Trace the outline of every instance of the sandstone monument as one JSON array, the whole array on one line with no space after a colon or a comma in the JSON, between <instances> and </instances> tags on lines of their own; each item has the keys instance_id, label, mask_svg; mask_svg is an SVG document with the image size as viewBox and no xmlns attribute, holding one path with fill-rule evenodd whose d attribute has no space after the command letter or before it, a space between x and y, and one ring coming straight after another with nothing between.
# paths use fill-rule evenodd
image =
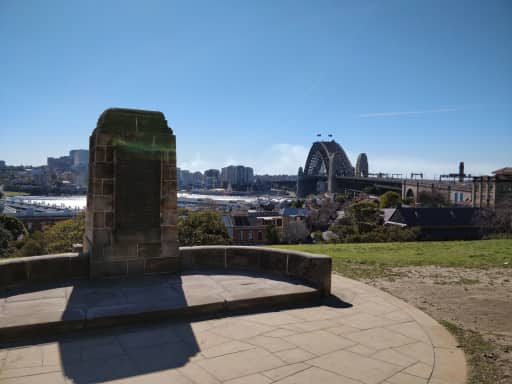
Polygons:
<instances>
[{"instance_id":1,"label":"sandstone monument","mask_svg":"<svg viewBox=\"0 0 512 384\"><path fill-rule=\"evenodd\" d=\"M90 255L90 277L103 277L171 272L179 271L176 222L177 199L176 194L176 156L175 137L162 112L113 108L104 111L98 119L97 126L90 137L89 182L87 198L86 225L84 244L84 251Z\"/></svg>"}]
</instances>

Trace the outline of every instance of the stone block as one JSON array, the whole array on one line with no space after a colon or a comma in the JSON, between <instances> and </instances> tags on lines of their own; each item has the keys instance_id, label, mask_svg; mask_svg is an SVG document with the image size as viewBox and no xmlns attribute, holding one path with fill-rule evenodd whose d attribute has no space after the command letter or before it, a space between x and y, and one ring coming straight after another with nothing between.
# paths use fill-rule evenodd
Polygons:
<instances>
[{"instance_id":1,"label":"stone block","mask_svg":"<svg viewBox=\"0 0 512 384\"><path fill-rule=\"evenodd\" d=\"M49 281L68 278L71 274L71 265L69 257L49 257L44 259L34 260L29 263L28 274L30 281Z\"/></svg>"},{"instance_id":2,"label":"stone block","mask_svg":"<svg viewBox=\"0 0 512 384\"><path fill-rule=\"evenodd\" d=\"M105 147L103 146L96 146L95 151L95 160L97 163L100 162L105 162Z\"/></svg>"},{"instance_id":3,"label":"stone block","mask_svg":"<svg viewBox=\"0 0 512 384\"><path fill-rule=\"evenodd\" d=\"M176 226L177 224L177 217L176 213L172 210L167 210L163 212L161 216L161 224L164 225Z\"/></svg>"},{"instance_id":4,"label":"stone block","mask_svg":"<svg viewBox=\"0 0 512 384\"><path fill-rule=\"evenodd\" d=\"M110 230L106 229L94 229L93 232L93 236L97 245L109 245L111 242L111 235Z\"/></svg>"},{"instance_id":5,"label":"stone block","mask_svg":"<svg viewBox=\"0 0 512 384\"><path fill-rule=\"evenodd\" d=\"M145 265L145 261L141 259L142 260L128 260L127 263L127 274L130 275L140 275L144 273Z\"/></svg>"},{"instance_id":6,"label":"stone block","mask_svg":"<svg viewBox=\"0 0 512 384\"><path fill-rule=\"evenodd\" d=\"M94 177L99 178L113 178L114 174L114 172L113 165L109 163L100 163L96 162L94 166Z\"/></svg>"},{"instance_id":7,"label":"stone block","mask_svg":"<svg viewBox=\"0 0 512 384\"><path fill-rule=\"evenodd\" d=\"M175 180L165 180L167 181L162 181L162 198L175 198L176 195L177 185Z\"/></svg>"},{"instance_id":8,"label":"stone block","mask_svg":"<svg viewBox=\"0 0 512 384\"><path fill-rule=\"evenodd\" d=\"M177 237L177 227L174 225L164 225L166 226L162 226L161 233L161 241L164 242L170 242L172 243L177 242L178 238Z\"/></svg>"},{"instance_id":9,"label":"stone block","mask_svg":"<svg viewBox=\"0 0 512 384\"><path fill-rule=\"evenodd\" d=\"M139 243L137 247L138 255L139 258L156 258L160 256L161 249L160 244L160 243Z\"/></svg>"},{"instance_id":10,"label":"stone block","mask_svg":"<svg viewBox=\"0 0 512 384\"><path fill-rule=\"evenodd\" d=\"M92 210L93 212L102 211L112 211L113 205L112 197L110 196L94 196L94 197L92 205Z\"/></svg>"},{"instance_id":11,"label":"stone block","mask_svg":"<svg viewBox=\"0 0 512 384\"><path fill-rule=\"evenodd\" d=\"M261 252L255 248L233 247L228 247L226 256L227 262L227 268L235 270L243 270L258 271L260 263L259 260Z\"/></svg>"},{"instance_id":12,"label":"stone block","mask_svg":"<svg viewBox=\"0 0 512 384\"><path fill-rule=\"evenodd\" d=\"M112 228L113 224L113 213L111 212L105 212L105 227L108 228Z\"/></svg>"},{"instance_id":13,"label":"stone block","mask_svg":"<svg viewBox=\"0 0 512 384\"><path fill-rule=\"evenodd\" d=\"M113 180L109 179L103 179L102 188L102 194L105 195L112 195L113 193Z\"/></svg>"},{"instance_id":14,"label":"stone block","mask_svg":"<svg viewBox=\"0 0 512 384\"><path fill-rule=\"evenodd\" d=\"M172 210L176 210L177 208L177 199L171 195L166 196L168 197L163 197L161 201L161 209L164 210L168 210L166 209Z\"/></svg>"},{"instance_id":15,"label":"stone block","mask_svg":"<svg viewBox=\"0 0 512 384\"><path fill-rule=\"evenodd\" d=\"M179 271L179 257L164 257L162 258L154 258L146 259L145 273L175 273Z\"/></svg>"},{"instance_id":16,"label":"stone block","mask_svg":"<svg viewBox=\"0 0 512 384\"><path fill-rule=\"evenodd\" d=\"M271 273L284 275L286 274L287 256L286 254L275 252L273 251L269 252L262 249L260 255L260 270L265 273Z\"/></svg>"},{"instance_id":17,"label":"stone block","mask_svg":"<svg viewBox=\"0 0 512 384\"><path fill-rule=\"evenodd\" d=\"M162 180L166 181L169 180L176 181L176 167L169 165L163 165L162 163Z\"/></svg>"},{"instance_id":18,"label":"stone block","mask_svg":"<svg viewBox=\"0 0 512 384\"><path fill-rule=\"evenodd\" d=\"M103 133L98 133L96 136L96 144L98 145L111 146L112 144L112 135Z\"/></svg>"},{"instance_id":19,"label":"stone block","mask_svg":"<svg viewBox=\"0 0 512 384\"><path fill-rule=\"evenodd\" d=\"M83 278L88 277L89 271L89 257L81 255L79 256L70 258L71 277L74 278Z\"/></svg>"},{"instance_id":20,"label":"stone block","mask_svg":"<svg viewBox=\"0 0 512 384\"><path fill-rule=\"evenodd\" d=\"M93 215L93 219L94 227L97 228L101 228L105 227L105 213L100 211L101 212L94 212Z\"/></svg>"},{"instance_id":21,"label":"stone block","mask_svg":"<svg viewBox=\"0 0 512 384\"><path fill-rule=\"evenodd\" d=\"M313 284L317 288L322 290L328 294L330 291L330 280L332 268L332 261L330 257L318 258L314 258L292 253L288 253L288 274L293 277L296 277Z\"/></svg>"},{"instance_id":22,"label":"stone block","mask_svg":"<svg viewBox=\"0 0 512 384\"><path fill-rule=\"evenodd\" d=\"M90 272L92 277L110 277L125 276L127 273L127 265L126 261L112 261L108 262L90 262Z\"/></svg>"},{"instance_id":23,"label":"stone block","mask_svg":"<svg viewBox=\"0 0 512 384\"><path fill-rule=\"evenodd\" d=\"M213 248L205 247L182 247L179 254L182 261L182 265L184 269L224 269L226 261L226 252L224 247L217 247Z\"/></svg>"},{"instance_id":24,"label":"stone block","mask_svg":"<svg viewBox=\"0 0 512 384\"><path fill-rule=\"evenodd\" d=\"M28 281L27 266L25 262L12 262L10 261L4 264L0 264L0 288L4 288L13 285Z\"/></svg>"}]
</instances>

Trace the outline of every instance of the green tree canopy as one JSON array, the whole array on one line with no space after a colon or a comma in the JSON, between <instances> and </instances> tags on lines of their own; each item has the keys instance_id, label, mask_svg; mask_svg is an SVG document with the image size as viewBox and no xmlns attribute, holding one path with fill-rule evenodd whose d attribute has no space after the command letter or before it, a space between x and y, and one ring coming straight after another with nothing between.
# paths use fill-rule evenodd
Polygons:
<instances>
[{"instance_id":1,"label":"green tree canopy","mask_svg":"<svg viewBox=\"0 0 512 384\"><path fill-rule=\"evenodd\" d=\"M0 227L2 227L9 232L10 232L14 240L18 239L21 236L27 236L27 231L25 227L22 222L18 219L14 217L3 214L0 214Z\"/></svg>"},{"instance_id":2,"label":"green tree canopy","mask_svg":"<svg viewBox=\"0 0 512 384\"><path fill-rule=\"evenodd\" d=\"M388 191L381 195L379 199L380 203L380 208L395 208L401 201L401 195L396 192L392 191Z\"/></svg>"},{"instance_id":3,"label":"green tree canopy","mask_svg":"<svg viewBox=\"0 0 512 384\"><path fill-rule=\"evenodd\" d=\"M423 191L419 193L418 199L418 203L420 203L422 207L434 208L439 207L445 207L449 206L449 205L444 196L438 191L435 190L431 192L427 191Z\"/></svg>"},{"instance_id":4,"label":"green tree canopy","mask_svg":"<svg viewBox=\"0 0 512 384\"><path fill-rule=\"evenodd\" d=\"M49 254L56 253L71 252L73 248L73 244L82 243L85 229L85 216L83 212L73 218L59 222L52 226L47 228L43 232L43 236L46 249Z\"/></svg>"},{"instance_id":5,"label":"green tree canopy","mask_svg":"<svg viewBox=\"0 0 512 384\"><path fill-rule=\"evenodd\" d=\"M179 244L182 246L205 245L214 245L229 244L230 240L227 229L223 223L220 215L217 211L206 209L208 210L203 210L192 212L187 216L178 218L178 234Z\"/></svg>"}]
</instances>

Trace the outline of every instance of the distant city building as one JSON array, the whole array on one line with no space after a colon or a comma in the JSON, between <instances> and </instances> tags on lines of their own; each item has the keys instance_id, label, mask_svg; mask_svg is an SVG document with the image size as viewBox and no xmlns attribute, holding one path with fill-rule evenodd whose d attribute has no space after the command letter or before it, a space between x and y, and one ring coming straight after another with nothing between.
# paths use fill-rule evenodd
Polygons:
<instances>
[{"instance_id":1,"label":"distant city building","mask_svg":"<svg viewBox=\"0 0 512 384\"><path fill-rule=\"evenodd\" d=\"M197 171L192 174L192 186L195 188L202 188L203 186L203 175L201 172Z\"/></svg>"},{"instance_id":2,"label":"distant city building","mask_svg":"<svg viewBox=\"0 0 512 384\"><path fill-rule=\"evenodd\" d=\"M473 197L473 206L480 208L512 208L512 167L506 167L493 172L494 176L481 176L473 178L473 187L472 191Z\"/></svg>"},{"instance_id":3,"label":"distant city building","mask_svg":"<svg viewBox=\"0 0 512 384\"><path fill-rule=\"evenodd\" d=\"M4 168L6 165L5 161L0 160L0 168Z\"/></svg>"},{"instance_id":4,"label":"distant city building","mask_svg":"<svg viewBox=\"0 0 512 384\"><path fill-rule=\"evenodd\" d=\"M61 172L70 170L72 163L71 157L69 156L63 156L56 158L52 157L48 157L47 160L47 165L50 171L61 171Z\"/></svg>"},{"instance_id":5,"label":"distant city building","mask_svg":"<svg viewBox=\"0 0 512 384\"><path fill-rule=\"evenodd\" d=\"M254 180L254 173L253 168L239 165L240 166L229 166L222 168L221 173L221 180L225 187L230 186L234 188L242 189L246 188L252 184Z\"/></svg>"},{"instance_id":6,"label":"distant city building","mask_svg":"<svg viewBox=\"0 0 512 384\"><path fill-rule=\"evenodd\" d=\"M207 188L216 188L220 186L221 185L220 180L220 171L216 169L209 169L204 172L204 186Z\"/></svg>"},{"instance_id":7,"label":"distant city building","mask_svg":"<svg viewBox=\"0 0 512 384\"><path fill-rule=\"evenodd\" d=\"M76 167L79 166L87 166L89 161L89 152L90 151L81 149L79 150L71 150L69 155L71 159L72 165L72 166Z\"/></svg>"}]
</instances>

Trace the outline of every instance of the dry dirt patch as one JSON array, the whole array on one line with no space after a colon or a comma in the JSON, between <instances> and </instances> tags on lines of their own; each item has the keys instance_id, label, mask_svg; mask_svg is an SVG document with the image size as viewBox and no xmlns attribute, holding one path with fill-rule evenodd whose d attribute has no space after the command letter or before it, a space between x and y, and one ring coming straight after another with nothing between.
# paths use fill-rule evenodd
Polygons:
<instances>
[{"instance_id":1,"label":"dry dirt patch","mask_svg":"<svg viewBox=\"0 0 512 384\"><path fill-rule=\"evenodd\" d=\"M391 267L389 273L378 277L362 279L362 281L384 290L424 311L440 322L447 321L463 329L459 334L472 370L471 383L512 383L512 269L508 268L477 269L451 268L431 266Z\"/></svg>"}]
</instances>

